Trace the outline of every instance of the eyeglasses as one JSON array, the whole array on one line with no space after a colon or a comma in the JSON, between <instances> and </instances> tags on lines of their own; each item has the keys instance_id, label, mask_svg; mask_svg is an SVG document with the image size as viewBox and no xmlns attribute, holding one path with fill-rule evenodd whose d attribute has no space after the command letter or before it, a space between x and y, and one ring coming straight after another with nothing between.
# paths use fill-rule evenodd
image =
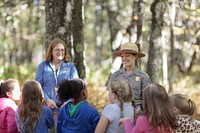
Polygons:
<instances>
[{"instance_id":1,"label":"eyeglasses","mask_svg":"<svg viewBox=\"0 0 200 133\"><path fill-rule=\"evenodd\" d=\"M53 51L58 52L65 52L65 49L53 49Z\"/></svg>"}]
</instances>

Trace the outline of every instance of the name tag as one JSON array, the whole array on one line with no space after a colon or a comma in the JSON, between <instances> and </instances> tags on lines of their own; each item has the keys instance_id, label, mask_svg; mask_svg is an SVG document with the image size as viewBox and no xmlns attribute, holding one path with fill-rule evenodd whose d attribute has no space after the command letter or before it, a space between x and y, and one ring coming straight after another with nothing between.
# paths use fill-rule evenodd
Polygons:
<instances>
[{"instance_id":1,"label":"name tag","mask_svg":"<svg viewBox=\"0 0 200 133\"><path fill-rule=\"evenodd\" d=\"M55 87L55 90L57 96L58 87Z\"/></svg>"}]
</instances>

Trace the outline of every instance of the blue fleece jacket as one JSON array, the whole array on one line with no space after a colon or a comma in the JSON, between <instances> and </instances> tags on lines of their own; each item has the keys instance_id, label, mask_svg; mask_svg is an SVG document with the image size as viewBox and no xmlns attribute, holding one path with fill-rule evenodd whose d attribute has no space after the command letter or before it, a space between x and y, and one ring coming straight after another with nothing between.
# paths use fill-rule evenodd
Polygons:
<instances>
[{"instance_id":1,"label":"blue fleece jacket","mask_svg":"<svg viewBox=\"0 0 200 133\"><path fill-rule=\"evenodd\" d=\"M69 109L68 108L68 104L71 104L69 103L68 103L60 109L58 116L57 127L57 133L94 133L96 127L100 118L100 116L98 112L95 108L91 106L86 102L84 101L85 102L81 103L75 114L73 118L70 117Z\"/></svg>"},{"instance_id":2,"label":"blue fleece jacket","mask_svg":"<svg viewBox=\"0 0 200 133\"><path fill-rule=\"evenodd\" d=\"M59 73L57 77L55 77L54 72L55 72L50 62L44 61L41 63L40 63L37 69L35 79L36 80L41 84L44 94L44 96L45 100L50 99L54 100L55 103L58 104L58 99L55 88L60 84L63 79L66 79L79 78L77 70L73 64L72 62L62 62L61 64Z\"/></svg>"}]
</instances>

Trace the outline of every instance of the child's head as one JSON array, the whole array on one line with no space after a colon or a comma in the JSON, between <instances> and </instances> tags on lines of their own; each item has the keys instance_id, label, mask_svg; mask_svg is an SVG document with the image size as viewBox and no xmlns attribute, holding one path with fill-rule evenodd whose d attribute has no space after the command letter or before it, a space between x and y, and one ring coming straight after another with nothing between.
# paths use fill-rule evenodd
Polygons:
<instances>
[{"instance_id":1,"label":"child's head","mask_svg":"<svg viewBox=\"0 0 200 133\"><path fill-rule=\"evenodd\" d=\"M150 85L146 87L144 92L143 95L143 109L144 113L148 118L153 127L156 127L162 123L165 127L166 128L170 128L173 124L174 126L175 116L175 115L172 108L172 102L166 91L164 87L158 84L150 84Z\"/></svg>"},{"instance_id":2,"label":"child's head","mask_svg":"<svg viewBox=\"0 0 200 133\"><path fill-rule=\"evenodd\" d=\"M112 100L117 99L120 103L120 107L122 113L123 111L123 103L128 102L132 102L134 98L133 99L133 94L132 89L128 82L120 79L115 79L117 80L112 80L111 83L111 89L109 93L109 95L110 101L114 101ZM120 116L123 117L123 115Z\"/></svg>"},{"instance_id":3,"label":"child's head","mask_svg":"<svg viewBox=\"0 0 200 133\"><path fill-rule=\"evenodd\" d=\"M115 94L117 97L119 101L126 102L131 102L133 99L133 94L132 89L128 82L120 79L115 79L117 80L112 80L111 83L111 92Z\"/></svg>"},{"instance_id":4,"label":"child's head","mask_svg":"<svg viewBox=\"0 0 200 133\"><path fill-rule=\"evenodd\" d=\"M39 103L43 102L44 98L43 92L41 86L39 82L34 80L28 80L30 81L26 81L22 89L22 101L20 101L24 104L30 104L30 106L33 104L41 104Z\"/></svg>"},{"instance_id":5,"label":"child's head","mask_svg":"<svg viewBox=\"0 0 200 133\"><path fill-rule=\"evenodd\" d=\"M174 94L170 96L173 102L174 108L173 108L175 113L178 114L183 114L187 115L194 116L196 112L196 106L194 102L186 96L182 94Z\"/></svg>"},{"instance_id":6,"label":"child's head","mask_svg":"<svg viewBox=\"0 0 200 133\"><path fill-rule=\"evenodd\" d=\"M1 81L0 90L0 95L1 99L2 97L6 98L10 98L12 100L20 100L21 93L19 84L17 80L13 79L7 79L9 80Z\"/></svg>"},{"instance_id":7,"label":"child's head","mask_svg":"<svg viewBox=\"0 0 200 133\"><path fill-rule=\"evenodd\" d=\"M86 99L87 97L87 92L86 85L84 81L80 79L69 79L71 80L65 79L59 86L57 94L59 98L60 101L63 102L67 101L68 99L73 98L76 102L76 100L80 100L81 101Z\"/></svg>"}]
</instances>

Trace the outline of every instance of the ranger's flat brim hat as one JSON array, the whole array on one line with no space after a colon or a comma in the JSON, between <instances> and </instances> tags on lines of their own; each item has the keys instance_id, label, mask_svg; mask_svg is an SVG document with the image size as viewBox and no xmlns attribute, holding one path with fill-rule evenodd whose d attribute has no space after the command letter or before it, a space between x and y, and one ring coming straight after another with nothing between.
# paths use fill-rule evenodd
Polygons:
<instances>
[{"instance_id":1,"label":"ranger's flat brim hat","mask_svg":"<svg viewBox=\"0 0 200 133\"><path fill-rule=\"evenodd\" d=\"M116 51L112 53L117 56L121 56L122 53L130 53L138 55L139 59L140 58L145 56L145 54L141 52L138 52L138 46L135 44L130 42L126 42L128 43L123 44L120 49L119 51Z\"/></svg>"}]
</instances>

